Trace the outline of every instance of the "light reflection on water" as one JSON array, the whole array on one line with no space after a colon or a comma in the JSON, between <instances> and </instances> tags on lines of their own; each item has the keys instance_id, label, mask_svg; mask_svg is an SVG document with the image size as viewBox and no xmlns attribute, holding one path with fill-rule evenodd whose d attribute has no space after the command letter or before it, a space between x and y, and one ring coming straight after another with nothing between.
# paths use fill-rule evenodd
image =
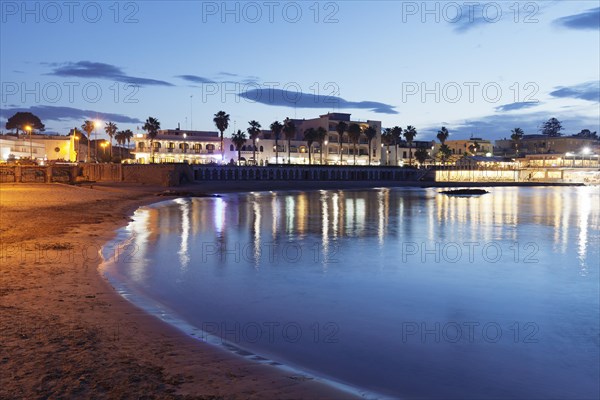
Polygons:
<instances>
[{"instance_id":1,"label":"light reflection on water","mask_svg":"<svg viewBox=\"0 0 600 400\"><path fill-rule=\"evenodd\" d=\"M143 292L161 302L190 323L255 352L361 387L388 394L410 397L467 398L577 398L598 396L599 352L599 280L600 196L598 188L493 188L491 194L469 198L444 196L433 189L381 189L362 191L264 192L203 199L182 199L166 205L139 209L127 229L137 250L134 262L117 265L120 271ZM302 331L298 340L283 327ZM252 336L258 325L260 336Z\"/></svg>"}]
</instances>

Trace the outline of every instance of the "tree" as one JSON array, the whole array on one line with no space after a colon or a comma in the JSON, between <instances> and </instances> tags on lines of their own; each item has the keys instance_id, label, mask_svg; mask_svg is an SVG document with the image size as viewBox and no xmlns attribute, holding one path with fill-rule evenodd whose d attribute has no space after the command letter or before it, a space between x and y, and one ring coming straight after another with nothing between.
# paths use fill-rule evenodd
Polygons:
<instances>
[{"instance_id":1,"label":"tree","mask_svg":"<svg viewBox=\"0 0 600 400\"><path fill-rule=\"evenodd\" d=\"M122 146L124 146L126 142L129 142L133 136L133 132L129 129L125 130L119 131L115 134L115 138L118 145L120 145L119 150L119 158L121 159L123 158L122 153Z\"/></svg>"},{"instance_id":2,"label":"tree","mask_svg":"<svg viewBox=\"0 0 600 400\"><path fill-rule=\"evenodd\" d=\"M327 138L328 134L327 130L321 126L320 126L316 129L315 134L315 138L318 143L319 143L320 149L320 163L322 166L323 162L323 154L324 144Z\"/></svg>"},{"instance_id":3,"label":"tree","mask_svg":"<svg viewBox=\"0 0 600 400\"><path fill-rule=\"evenodd\" d=\"M271 129L275 138L275 142L276 160L276 164L278 164L278 154L279 150L278 145L278 141L280 137L283 126L279 121L274 121L270 126Z\"/></svg>"},{"instance_id":4,"label":"tree","mask_svg":"<svg viewBox=\"0 0 600 400\"><path fill-rule=\"evenodd\" d=\"M311 165L312 164L311 153L312 146L316 139L316 131L313 127L306 129L304 132L304 139L307 143L309 159L309 165Z\"/></svg>"},{"instance_id":5,"label":"tree","mask_svg":"<svg viewBox=\"0 0 600 400\"><path fill-rule=\"evenodd\" d=\"M115 139L116 141L119 146L119 159L122 159L122 146L125 144L126 140L125 134L124 131L118 131L115 135Z\"/></svg>"},{"instance_id":6,"label":"tree","mask_svg":"<svg viewBox=\"0 0 600 400\"><path fill-rule=\"evenodd\" d=\"M451 154L451 150L450 149L446 144L442 144L440 147L439 152L439 157L442 163L443 164L444 164Z\"/></svg>"},{"instance_id":7,"label":"tree","mask_svg":"<svg viewBox=\"0 0 600 400\"><path fill-rule=\"evenodd\" d=\"M148 137L150 138L151 156L151 162L154 163L154 141L160 129L160 123L157 119L152 117L148 117L143 126L142 129L147 132Z\"/></svg>"},{"instance_id":8,"label":"tree","mask_svg":"<svg viewBox=\"0 0 600 400\"><path fill-rule=\"evenodd\" d=\"M249 133L249 137L252 141L253 145L253 161L256 165L257 164L256 159L256 140L258 137L261 131L261 125L258 121L253 120L248 122L250 126L247 129L248 135Z\"/></svg>"},{"instance_id":9,"label":"tree","mask_svg":"<svg viewBox=\"0 0 600 400\"><path fill-rule=\"evenodd\" d=\"M519 150L519 144L524 134L524 131L520 128L516 128L511 131L511 140L513 141L517 156L518 156Z\"/></svg>"},{"instance_id":10,"label":"tree","mask_svg":"<svg viewBox=\"0 0 600 400\"><path fill-rule=\"evenodd\" d=\"M340 164L342 164L343 158L343 137L348 127L348 126L344 121L340 121L336 126L335 129L338 134L339 138L338 137L340 149Z\"/></svg>"},{"instance_id":11,"label":"tree","mask_svg":"<svg viewBox=\"0 0 600 400\"><path fill-rule=\"evenodd\" d=\"M422 166L429 156L427 149L420 147L422 148L418 148L415 152L415 157L418 162L419 162L420 166Z\"/></svg>"},{"instance_id":12,"label":"tree","mask_svg":"<svg viewBox=\"0 0 600 400\"><path fill-rule=\"evenodd\" d=\"M437 134L437 138L440 142L443 146L444 145L447 139L450 135L450 134L446 127L442 127L438 132Z\"/></svg>"},{"instance_id":13,"label":"tree","mask_svg":"<svg viewBox=\"0 0 600 400\"><path fill-rule=\"evenodd\" d=\"M240 130L237 131L237 132L232 135L232 141L235 146L235 147L238 152L238 164L242 163L241 162L241 152L242 146L248 141L244 132Z\"/></svg>"},{"instance_id":14,"label":"tree","mask_svg":"<svg viewBox=\"0 0 600 400\"><path fill-rule=\"evenodd\" d=\"M90 149L91 135L94 130L95 126L93 121L87 120L85 120L84 123L81 128L87 133L87 149L86 162L88 162L91 157Z\"/></svg>"},{"instance_id":15,"label":"tree","mask_svg":"<svg viewBox=\"0 0 600 400\"><path fill-rule=\"evenodd\" d=\"M112 122L107 122L105 126L105 132L106 132L110 139L110 156L112 160L112 140L118 129L116 124Z\"/></svg>"},{"instance_id":16,"label":"tree","mask_svg":"<svg viewBox=\"0 0 600 400\"><path fill-rule=\"evenodd\" d=\"M372 148L372 141L375 137L377 133L377 130L372 126L368 126L364 131L368 141L369 161L369 166L371 165L371 161L372 151L371 146Z\"/></svg>"},{"instance_id":17,"label":"tree","mask_svg":"<svg viewBox=\"0 0 600 400\"><path fill-rule=\"evenodd\" d=\"M404 136L409 146L409 166L412 166L412 145L414 138L417 134L417 131L415 127L411 125L409 125L404 131Z\"/></svg>"},{"instance_id":18,"label":"tree","mask_svg":"<svg viewBox=\"0 0 600 400\"><path fill-rule=\"evenodd\" d=\"M574 136L580 137L594 139L598 139L597 132L592 132L588 129L584 129Z\"/></svg>"},{"instance_id":19,"label":"tree","mask_svg":"<svg viewBox=\"0 0 600 400\"><path fill-rule=\"evenodd\" d=\"M27 126L31 127L32 130L43 131L45 130L45 126L37 116L29 112L17 112L6 121L5 128L8 130L16 129L17 137L20 130L25 131Z\"/></svg>"},{"instance_id":20,"label":"tree","mask_svg":"<svg viewBox=\"0 0 600 400\"><path fill-rule=\"evenodd\" d=\"M381 136L382 140L382 144L386 144L386 165L389 165L390 150L390 146L394 141L393 135L391 129L392 128L385 128Z\"/></svg>"},{"instance_id":21,"label":"tree","mask_svg":"<svg viewBox=\"0 0 600 400\"><path fill-rule=\"evenodd\" d=\"M543 124L540 130L541 130L542 134L554 137L561 136L560 132L563 128L561 122L555 118L551 118Z\"/></svg>"},{"instance_id":22,"label":"tree","mask_svg":"<svg viewBox=\"0 0 600 400\"><path fill-rule=\"evenodd\" d=\"M220 144L221 148L222 162L224 161L224 142L223 135L224 131L228 128L230 116L225 111L220 111L214 115L213 121L220 133Z\"/></svg>"},{"instance_id":23,"label":"tree","mask_svg":"<svg viewBox=\"0 0 600 400\"><path fill-rule=\"evenodd\" d=\"M296 127L294 122L288 118L284 121L283 127L282 129L288 144L288 164L291 164L291 140L295 138L296 132Z\"/></svg>"},{"instance_id":24,"label":"tree","mask_svg":"<svg viewBox=\"0 0 600 400\"><path fill-rule=\"evenodd\" d=\"M356 152L357 148L356 147L360 139L362 133L362 129L359 124L353 123L351 124L350 124L347 131L348 131L348 136L351 141L353 144L353 151L354 165L356 165Z\"/></svg>"},{"instance_id":25,"label":"tree","mask_svg":"<svg viewBox=\"0 0 600 400\"><path fill-rule=\"evenodd\" d=\"M124 132L125 138L129 147L130 143L130 142L134 135L132 131L130 129L126 129Z\"/></svg>"},{"instance_id":26,"label":"tree","mask_svg":"<svg viewBox=\"0 0 600 400\"><path fill-rule=\"evenodd\" d=\"M474 141L474 143L469 144L468 149L467 149L470 154L475 156L479 149L479 145L477 141Z\"/></svg>"},{"instance_id":27,"label":"tree","mask_svg":"<svg viewBox=\"0 0 600 400\"><path fill-rule=\"evenodd\" d=\"M403 131L401 127L397 126L393 126L395 127L391 128L392 140L394 145L395 151L395 160L396 164L394 165L398 166L398 147L400 143Z\"/></svg>"}]
</instances>

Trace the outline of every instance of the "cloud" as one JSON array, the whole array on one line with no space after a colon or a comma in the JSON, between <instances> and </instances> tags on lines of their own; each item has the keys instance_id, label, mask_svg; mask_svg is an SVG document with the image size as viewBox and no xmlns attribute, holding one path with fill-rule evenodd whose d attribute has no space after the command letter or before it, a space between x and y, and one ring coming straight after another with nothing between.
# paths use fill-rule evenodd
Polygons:
<instances>
[{"instance_id":1,"label":"cloud","mask_svg":"<svg viewBox=\"0 0 600 400\"><path fill-rule=\"evenodd\" d=\"M456 16L457 20L455 21L451 20L448 22L455 24L454 31L460 33L464 33L478 26L493 23L491 22L495 17L493 11L489 11L489 18L486 14L484 18L483 4L475 3L471 6L461 6L461 14Z\"/></svg>"},{"instance_id":2,"label":"cloud","mask_svg":"<svg viewBox=\"0 0 600 400\"><path fill-rule=\"evenodd\" d=\"M70 62L59 64L47 64L54 67L53 71L47 74L51 75L64 77L93 78L107 79L142 86L173 86L170 82L152 79L129 76L124 73L121 69L113 65L102 63L87 61L80 61L78 62Z\"/></svg>"},{"instance_id":3,"label":"cloud","mask_svg":"<svg viewBox=\"0 0 600 400\"><path fill-rule=\"evenodd\" d=\"M250 75L248 76L244 76L237 74L226 72L219 72L216 76L220 78L209 78L196 75L187 74L185 75L177 75L176 77L186 80L186 81L198 84L226 84L230 83L248 85L259 85L259 77Z\"/></svg>"},{"instance_id":4,"label":"cloud","mask_svg":"<svg viewBox=\"0 0 600 400\"><path fill-rule=\"evenodd\" d=\"M56 106L43 106L34 106L27 108L10 108L0 109L0 116L7 119L17 112L30 112L38 116L43 121L54 121L77 120L82 121L88 119L99 119L103 121L111 121L117 123L142 123L142 121L136 118L129 117L125 115L112 113L105 113L92 110L86 110L68 107Z\"/></svg>"},{"instance_id":5,"label":"cloud","mask_svg":"<svg viewBox=\"0 0 600 400\"><path fill-rule=\"evenodd\" d=\"M598 7L578 14L562 17L555 20L554 21L555 24L566 28L580 30L600 30L600 7Z\"/></svg>"},{"instance_id":6,"label":"cloud","mask_svg":"<svg viewBox=\"0 0 600 400\"><path fill-rule=\"evenodd\" d=\"M494 114L468 120L450 122L444 125L449 129L451 134L450 139L465 139L471 137L478 137L492 141L504 138L509 138L511 134L511 130L517 127L522 128L526 134L538 134L540 126L551 117L555 117L560 121L565 129L561 134L566 135L574 134L584 129L589 129L597 132L600 128L597 117L577 113L572 110L555 113L543 111L530 112L526 114ZM419 130L419 135L424 140L435 138L436 133L442 125Z\"/></svg>"},{"instance_id":7,"label":"cloud","mask_svg":"<svg viewBox=\"0 0 600 400\"><path fill-rule=\"evenodd\" d=\"M600 102L600 82L596 81L591 81L571 86L559 87L555 90L550 93L551 96L559 98L572 98L579 99L596 102Z\"/></svg>"},{"instance_id":8,"label":"cloud","mask_svg":"<svg viewBox=\"0 0 600 400\"><path fill-rule=\"evenodd\" d=\"M203 77L195 75L179 75L175 77L177 77L190 82L203 84L204 83L216 83L215 81L208 78Z\"/></svg>"},{"instance_id":9,"label":"cloud","mask_svg":"<svg viewBox=\"0 0 600 400\"><path fill-rule=\"evenodd\" d=\"M351 102L339 97L310 94L269 88L263 89L254 89L243 92L237 95L243 98L259 103L274 106L329 109L337 108L342 109L368 109L376 113L393 114L398 114L394 107L387 104L371 101Z\"/></svg>"},{"instance_id":10,"label":"cloud","mask_svg":"<svg viewBox=\"0 0 600 400\"><path fill-rule=\"evenodd\" d=\"M524 109L534 107L541 104L541 103L536 101L534 102L518 102L502 105L495 108L496 111L501 112L507 112L511 111Z\"/></svg>"}]
</instances>

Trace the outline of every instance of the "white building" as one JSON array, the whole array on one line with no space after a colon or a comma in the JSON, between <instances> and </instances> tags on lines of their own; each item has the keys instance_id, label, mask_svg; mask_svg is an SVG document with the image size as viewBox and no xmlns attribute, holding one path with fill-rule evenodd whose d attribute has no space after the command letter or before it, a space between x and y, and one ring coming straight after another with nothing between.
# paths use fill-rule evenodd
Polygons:
<instances>
[{"instance_id":1,"label":"white building","mask_svg":"<svg viewBox=\"0 0 600 400\"><path fill-rule=\"evenodd\" d=\"M376 136L371 142L371 165L380 165L381 121L351 121L350 114L336 113L329 113L313 119L293 119L296 129L296 134L289 144L282 131L276 147L273 133L269 130L263 130L257 140L255 153L253 153L253 144L250 138L242 148L240 154L242 162L262 165L280 163L309 164L309 155L307 143L303 138L305 129L322 127L327 130L327 137L322 150L322 158L319 143L313 143L311 150L312 164L320 164L322 159L324 164L337 164L350 165L354 164L354 146L345 133L340 144L338 132L334 129L341 120L347 124L358 123L363 129L369 125L376 129ZM153 155L155 163L177 162L202 163L221 162L220 133L215 131L189 131L177 129L173 130L161 130L153 141L154 151L150 151L150 140L146 134L139 134L134 137L135 149L135 163L149 163ZM369 161L369 142L363 133L356 147L356 165L367 165ZM238 153L230 138L225 136L223 163L238 162ZM252 160L255 154L257 160Z\"/></svg>"},{"instance_id":2,"label":"white building","mask_svg":"<svg viewBox=\"0 0 600 400\"><path fill-rule=\"evenodd\" d=\"M39 162L44 161L56 160L75 161L77 157L77 144L72 136L46 135L37 135L33 134L30 139L30 135L20 135L19 137L11 135L4 135L0 136L0 153L1 161L4 162L11 160L26 159L33 158Z\"/></svg>"}]
</instances>

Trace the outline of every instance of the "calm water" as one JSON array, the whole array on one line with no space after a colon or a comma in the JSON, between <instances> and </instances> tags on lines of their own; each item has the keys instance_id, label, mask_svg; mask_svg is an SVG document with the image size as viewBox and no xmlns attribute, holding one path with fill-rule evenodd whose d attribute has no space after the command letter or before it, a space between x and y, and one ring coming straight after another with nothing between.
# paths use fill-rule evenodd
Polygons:
<instances>
[{"instance_id":1,"label":"calm water","mask_svg":"<svg viewBox=\"0 0 600 400\"><path fill-rule=\"evenodd\" d=\"M406 398L595 398L599 397L600 333L599 325L600 195L598 188L495 188L482 197L458 198L438 194L436 189L379 189L355 191L276 192L226 195L221 198L183 199L137 210L133 221L120 235L130 239L131 246L123 247L111 273L140 296L152 298L185 322L259 355L375 393Z\"/></svg>"}]
</instances>

